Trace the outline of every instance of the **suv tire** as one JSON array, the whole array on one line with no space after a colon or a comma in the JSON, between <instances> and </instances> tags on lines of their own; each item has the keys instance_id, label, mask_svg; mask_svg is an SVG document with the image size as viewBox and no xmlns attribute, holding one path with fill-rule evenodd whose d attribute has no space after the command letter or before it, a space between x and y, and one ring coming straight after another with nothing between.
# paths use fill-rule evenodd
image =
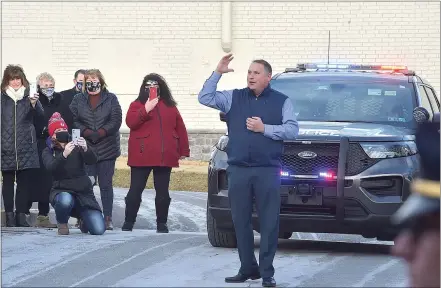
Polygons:
<instances>
[{"instance_id":1,"label":"suv tire","mask_svg":"<svg viewBox=\"0 0 441 288\"><path fill-rule=\"evenodd\" d=\"M237 241L236 236L234 232L229 232L217 231L215 220L210 213L208 207L209 209L209 205L207 202L206 216L207 226L208 238L210 243L213 247L236 248L237 248Z\"/></svg>"}]
</instances>

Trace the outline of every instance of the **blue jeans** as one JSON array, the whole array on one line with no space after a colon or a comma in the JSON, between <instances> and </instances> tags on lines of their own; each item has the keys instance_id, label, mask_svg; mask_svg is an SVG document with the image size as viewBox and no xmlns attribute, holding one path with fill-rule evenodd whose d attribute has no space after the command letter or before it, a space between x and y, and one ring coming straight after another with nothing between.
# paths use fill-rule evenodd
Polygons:
<instances>
[{"instance_id":1,"label":"blue jeans","mask_svg":"<svg viewBox=\"0 0 441 288\"><path fill-rule=\"evenodd\" d=\"M71 194L67 192L59 192L55 198L53 205L56 215L56 219L58 223L63 224L67 224L70 217L70 214L73 208L76 204L75 197ZM100 235L104 234L105 230L105 225L104 218L100 211L89 209L83 209L79 212L84 223L86 230L83 232L87 233L88 232L93 235Z\"/></svg>"}]
</instances>

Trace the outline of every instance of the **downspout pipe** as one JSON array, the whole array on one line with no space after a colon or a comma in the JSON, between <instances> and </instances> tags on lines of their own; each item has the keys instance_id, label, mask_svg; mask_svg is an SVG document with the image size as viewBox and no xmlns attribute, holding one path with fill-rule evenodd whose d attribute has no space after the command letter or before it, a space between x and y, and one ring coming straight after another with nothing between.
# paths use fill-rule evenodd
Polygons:
<instances>
[{"instance_id":1,"label":"downspout pipe","mask_svg":"<svg viewBox=\"0 0 441 288\"><path fill-rule=\"evenodd\" d=\"M228 53L232 51L232 5L231 1L223 1L221 2L222 8L222 22L221 27L222 25L221 45L224 52Z\"/></svg>"}]
</instances>

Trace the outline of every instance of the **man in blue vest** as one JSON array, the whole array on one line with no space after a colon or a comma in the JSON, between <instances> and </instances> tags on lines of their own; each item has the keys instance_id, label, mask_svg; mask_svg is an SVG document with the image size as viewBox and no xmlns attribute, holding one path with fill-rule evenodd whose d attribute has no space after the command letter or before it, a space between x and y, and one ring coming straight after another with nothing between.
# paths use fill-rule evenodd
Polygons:
<instances>
[{"instance_id":1,"label":"man in blue vest","mask_svg":"<svg viewBox=\"0 0 441 288\"><path fill-rule=\"evenodd\" d=\"M228 164L227 172L229 184L229 199L237 240L238 249L241 266L237 275L225 278L227 283L237 283L244 282L249 279L262 279L262 287L275 287L273 260L276 252L278 241L280 205L280 171L281 165L280 161L283 151L283 140L294 140L298 134L298 125L291 100L285 95L272 89L269 84L272 73L271 65L264 60L254 60L249 67L247 79L247 88L230 90L216 91L218 82L223 74L235 71L228 67L233 58L232 54L227 54L220 61L216 69L205 83L198 97L200 103L204 105L226 113L229 141L227 146ZM260 254L258 265L254 253L254 239L252 223L252 205L254 195L260 222Z\"/></svg>"}]
</instances>

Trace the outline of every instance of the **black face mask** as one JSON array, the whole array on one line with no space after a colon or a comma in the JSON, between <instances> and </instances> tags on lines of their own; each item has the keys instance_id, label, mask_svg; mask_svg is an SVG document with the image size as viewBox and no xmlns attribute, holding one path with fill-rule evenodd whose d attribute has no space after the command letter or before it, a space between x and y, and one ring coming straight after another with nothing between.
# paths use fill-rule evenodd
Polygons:
<instances>
[{"instance_id":1,"label":"black face mask","mask_svg":"<svg viewBox=\"0 0 441 288\"><path fill-rule=\"evenodd\" d=\"M89 92L94 92L99 91L101 87L101 83L99 82L86 82L86 90Z\"/></svg>"},{"instance_id":2,"label":"black face mask","mask_svg":"<svg viewBox=\"0 0 441 288\"><path fill-rule=\"evenodd\" d=\"M56 140L61 143L66 143L70 142L71 138L71 135L66 131L60 131L62 132L57 132L56 135Z\"/></svg>"}]
</instances>

